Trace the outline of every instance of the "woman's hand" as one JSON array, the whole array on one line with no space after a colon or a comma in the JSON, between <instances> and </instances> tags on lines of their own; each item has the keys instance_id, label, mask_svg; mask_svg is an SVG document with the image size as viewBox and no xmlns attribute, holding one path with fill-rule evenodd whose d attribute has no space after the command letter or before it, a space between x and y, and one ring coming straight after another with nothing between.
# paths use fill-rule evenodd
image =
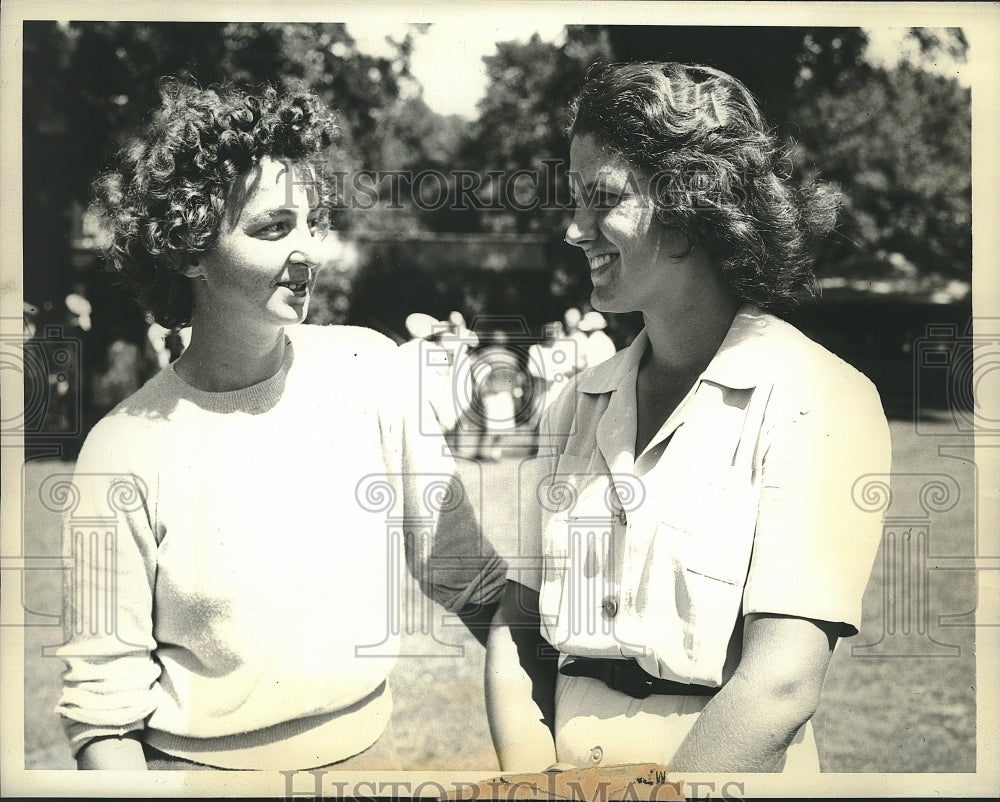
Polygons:
<instances>
[{"instance_id":1,"label":"woman's hand","mask_svg":"<svg viewBox=\"0 0 1000 802\"><path fill-rule=\"evenodd\" d=\"M553 737L557 656L541 635L539 630L538 593L515 582L509 582L493 623L487 646L486 671L486 704L491 733L502 771L536 772L557 762Z\"/></svg>"},{"instance_id":2,"label":"woman's hand","mask_svg":"<svg viewBox=\"0 0 1000 802\"><path fill-rule=\"evenodd\" d=\"M763 772L781 770L786 750L799 729L814 714L837 636L838 624L796 617L766 614L750 614L745 618L743 653L735 675L706 706L668 766L670 771Z\"/></svg>"},{"instance_id":3,"label":"woman's hand","mask_svg":"<svg viewBox=\"0 0 1000 802\"><path fill-rule=\"evenodd\" d=\"M99 770L103 769L122 770L148 770L142 747L137 734L129 733L121 737L115 736L96 738L87 743L77 755L77 765L79 770Z\"/></svg>"}]
</instances>

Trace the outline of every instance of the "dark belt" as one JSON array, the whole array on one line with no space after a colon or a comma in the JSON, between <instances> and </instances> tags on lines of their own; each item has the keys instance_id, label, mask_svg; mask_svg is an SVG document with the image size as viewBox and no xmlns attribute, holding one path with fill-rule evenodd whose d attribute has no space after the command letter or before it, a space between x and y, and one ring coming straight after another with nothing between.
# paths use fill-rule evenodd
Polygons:
<instances>
[{"instance_id":1,"label":"dark belt","mask_svg":"<svg viewBox=\"0 0 1000 802\"><path fill-rule=\"evenodd\" d=\"M566 661L559 672L567 676L585 676L603 681L607 686L635 698L643 699L653 694L666 695L711 696L718 692L721 688L672 681L653 677L641 668L634 659L591 658L573 657Z\"/></svg>"}]
</instances>

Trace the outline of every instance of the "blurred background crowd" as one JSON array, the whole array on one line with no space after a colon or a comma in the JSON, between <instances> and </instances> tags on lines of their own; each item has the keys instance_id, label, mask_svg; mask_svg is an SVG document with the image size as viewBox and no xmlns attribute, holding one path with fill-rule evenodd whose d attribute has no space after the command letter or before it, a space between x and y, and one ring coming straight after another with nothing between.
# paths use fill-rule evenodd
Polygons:
<instances>
[{"instance_id":1,"label":"blurred background crowd","mask_svg":"<svg viewBox=\"0 0 1000 802\"><path fill-rule=\"evenodd\" d=\"M766 116L789 147L788 170L803 180L818 175L837 183L844 197L840 224L817 258L821 298L789 317L798 326L873 378L891 416L911 416L916 405L958 408L971 403L971 367L960 369L971 315L971 92L961 77L969 46L961 29L898 29L888 57L875 51L870 28L751 28L567 25L558 37L501 41L484 59L488 84L473 116L441 114L430 106L410 64L429 26L413 25L386 40L378 55L365 51L345 24L91 22L24 22L23 125L23 196L26 429L30 455L72 458L92 423L182 351L185 333L165 331L143 316L125 289L111 285L100 260L100 224L88 211L90 184L155 105L162 76L188 75L203 83L308 85L338 109L345 140L335 169L353 175L381 171L366 178L364 204L347 204L339 224L343 259L320 274L309 321L368 325L400 342L419 341L446 354L435 370L453 391L436 410L472 458L493 459L502 445L528 447L541 410L572 373L629 344L641 324L634 316L601 315L590 308L586 261L562 240L569 218L564 109L593 61L663 59L709 63L740 77L760 100ZM934 351L941 376L920 367L926 350Z\"/></svg>"}]
</instances>

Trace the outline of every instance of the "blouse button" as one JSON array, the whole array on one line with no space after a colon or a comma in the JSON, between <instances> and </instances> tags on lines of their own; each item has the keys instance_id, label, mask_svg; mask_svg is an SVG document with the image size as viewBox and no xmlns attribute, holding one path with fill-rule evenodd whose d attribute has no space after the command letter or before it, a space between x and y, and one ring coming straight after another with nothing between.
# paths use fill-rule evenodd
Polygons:
<instances>
[{"instance_id":1,"label":"blouse button","mask_svg":"<svg viewBox=\"0 0 1000 802\"><path fill-rule=\"evenodd\" d=\"M623 526L627 526L627 518L626 513L624 509L620 508L617 513L618 523Z\"/></svg>"},{"instance_id":2,"label":"blouse button","mask_svg":"<svg viewBox=\"0 0 1000 802\"><path fill-rule=\"evenodd\" d=\"M602 608L604 615L608 618L614 618L617 614L619 607L618 599L614 596L606 596L602 602Z\"/></svg>"},{"instance_id":3,"label":"blouse button","mask_svg":"<svg viewBox=\"0 0 1000 802\"><path fill-rule=\"evenodd\" d=\"M589 758L591 762L598 763L603 759L603 749L599 746L594 746L590 751Z\"/></svg>"}]
</instances>

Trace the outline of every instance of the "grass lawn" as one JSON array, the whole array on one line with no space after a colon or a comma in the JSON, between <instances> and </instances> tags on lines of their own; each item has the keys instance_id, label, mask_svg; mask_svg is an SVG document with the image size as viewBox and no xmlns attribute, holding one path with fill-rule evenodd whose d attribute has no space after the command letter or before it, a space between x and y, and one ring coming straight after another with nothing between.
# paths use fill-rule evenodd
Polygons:
<instances>
[{"instance_id":1,"label":"grass lawn","mask_svg":"<svg viewBox=\"0 0 1000 802\"><path fill-rule=\"evenodd\" d=\"M954 434L946 423L918 435L910 423L892 423L894 451L893 499L887 528L911 549L909 559L890 559L886 575L882 547L864 599L864 619L861 634L841 642L833 660L815 722L824 772L970 772L975 770L975 644L972 617L942 622L939 617L974 613L976 602L975 576L953 558L973 555L975 476L970 453L942 446L970 446L971 436ZM437 607L435 637L419 633L405 634L403 651L418 655L400 659L390 679L395 700L394 725L406 769L496 770L497 766L486 722L483 695L484 650L460 627L447 627ZM42 656L42 647L62 640L58 620L61 591L58 570L33 570L25 577L23 599L32 624L25 631L25 768L73 768L60 725L52 710L57 698L62 662ZM511 548L512 512L509 490L516 486L518 460L512 457L493 464L462 462L461 469L471 496L481 501L485 529L503 551ZM25 555L58 555L60 535L58 517L39 503L39 485L47 476L73 469L68 463L45 462L28 465L25 472ZM941 474L961 491L954 507L930 497L930 513L920 505L920 491L924 480L911 474ZM908 584L900 584L902 564L917 567ZM926 594L916 596L917 577L926 577ZM930 533L921 541L922 525ZM911 523L896 526L903 517Z\"/></svg>"}]
</instances>

